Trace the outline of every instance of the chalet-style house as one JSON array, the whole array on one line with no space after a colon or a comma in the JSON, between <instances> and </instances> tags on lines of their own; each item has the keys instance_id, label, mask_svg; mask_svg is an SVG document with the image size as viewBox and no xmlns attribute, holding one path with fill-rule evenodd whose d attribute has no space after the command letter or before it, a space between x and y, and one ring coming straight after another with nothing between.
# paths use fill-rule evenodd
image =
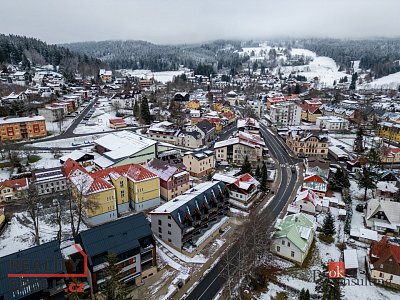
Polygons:
<instances>
[{"instance_id":1,"label":"chalet-style house","mask_svg":"<svg viewBox=\"0 0 400 300\"><path fill-rule=\"evenodd\" d=\"M400 289L400 246L392 241L388 237L384 236L380 241L372 243L370 248L368 252L368 261L367 263L369 276L370 274L371 281L394 288Z\"/></svg>"},{"instance_id":2,"label":"chalet-style house","mask_svg":"<svg viewBox=\"0 0 400 300\"><path fill-rule=\"evenodd\" d=\"M275 226L277 229L273 235L272 240L271 250L277 255L301 265L302 265L309 251L314 238L315 224L311 216L300 213L285 216L283 219L278 219L278 220Z\"/></svg>"},{"instance_id":3,"label":"chalet-style house","mask_svg":"<svg viewBox=\"0 0 400 300\"><path fill-rule=\"evenodd\" d=\"M29 186L27 178L22 178L20 179L13 179L0 182L0 202L7 202L15 200L18 198L18 192L22 191L23 190L28 189Z\"/></svg>"},{"instance_id":4,"label":"chalet-style house","mask_svg":"<svg viewBox=\"0 0 400 300\"><path fill-rule=\"evenodd\" d=\"M395 233L399 234L400 230L400 202L396 202L385 200L376 199L372 199L368 201L365 213L365 222L367 227L373 230L375 230L381 233Z\"/></svg>"},{"instance_id":5,"label":"chalet-style house","mask_svg":"<svg viewBox=\"0 0 400 300\"><path fill-rule=\"evenodd\" d=\"M149 161L144 167L153 173L157 175L160 179L160 195L164 200L168 201L180 195L185 192L189 189L189 179L190 175L188 171L186 171L184 167L180 167L161 160L156 158Z\"/></svg>"}]
</instances>

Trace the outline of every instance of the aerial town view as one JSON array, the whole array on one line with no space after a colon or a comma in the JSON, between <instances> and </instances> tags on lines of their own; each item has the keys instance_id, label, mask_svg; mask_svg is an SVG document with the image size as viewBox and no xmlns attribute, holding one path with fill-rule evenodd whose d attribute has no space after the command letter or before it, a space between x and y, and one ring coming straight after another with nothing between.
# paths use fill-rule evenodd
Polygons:
<instances>
[{"instance_id":1,"label":"aerial town view","mask_svg":"<svg viewBox=\"0 0 400 300\"><path fill-rule=\"evenodd\" d=\"M400 300L400 40L399 1L391 0L313 0L183 1L83 0L55 1L0 0L0 202L0 300L219 300L231 299L256 300L318 299L327 300Z\"/></svg>"}]
</instances>

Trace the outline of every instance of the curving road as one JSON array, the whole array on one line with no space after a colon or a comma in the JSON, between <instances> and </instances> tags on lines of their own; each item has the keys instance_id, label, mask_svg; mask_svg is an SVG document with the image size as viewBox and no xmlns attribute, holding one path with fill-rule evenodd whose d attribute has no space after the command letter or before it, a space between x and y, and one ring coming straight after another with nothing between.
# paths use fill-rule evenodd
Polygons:
<instances>
[{"instance_id":1,"label":"curving road","mask_svg":"<svg viewBox=\"0 0 400 300\"><path fill-rule=\"evenodd\" d=\"M268 221L268 226L270 226L274 223L289 201L296 184L298 176L297 171L292 173L290 165L291 166L299 162L299 160L291 157L288 153L285 147L277 137L267 130L267 127L263 124L261 124L261 133L265 140L266 144L270 150L271 154L276 158L282 171L281 184L275 193L275 197L271 199L267 209L263 210L262 213ZM186 300L211 300L216 296L226 283L226 279L223 275L224 267L224 260L222 257L217 264L207 273L193 290L187 295ZM238 245L234 243L227 251L231 257L234 257L237 252Z\"/></svg>"}]
</instances>

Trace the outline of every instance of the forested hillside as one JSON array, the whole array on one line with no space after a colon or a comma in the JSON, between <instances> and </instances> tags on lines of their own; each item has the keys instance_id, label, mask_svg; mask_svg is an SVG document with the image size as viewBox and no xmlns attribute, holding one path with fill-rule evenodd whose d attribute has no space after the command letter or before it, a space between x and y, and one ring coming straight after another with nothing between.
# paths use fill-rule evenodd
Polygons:
<instances>
[{"instance_id":1,"label":"forested hillside","mask_svg":"<svg viewBox=\"0 0 400 300\"><path fill-rule=\"evenodd\" d=\"M34 66L39 66L49 64L60 67L60 71L68 78L72 77L77 72L85 76L90 75L95 76L103 63L99 60L88 56L89 55L78 54L64 47L53 45L49 45L37 39L14 35L8 35L0 34L0 65L6 63L17 64L22 62L22 67L27 70Z\"/></svg>"},{"instance_id":2,"label":"forested hillside","mask_svg":"<svg viewBox=\"0 0 400 300\"><path fill-rule=\"evenodd\" d=\"M179 64L194 69L200 64L216 64L218 69L225 68L237 69L246 58L242 58L234 51L240 49L240 42L236 41L216 41L202 44L184 45L158 45L143 41L103 41L99 42L88 42L67 44L62 45L72 50L98 58L110 65L114 69L128 68L135 69L149 69L153 71L178 70Z\"/></svg>"},{"instance_id":3,"label":"forested hillside","mask_svg":"<svg viewBox=\"0 0 400 300\"><path fill-rule=\"evenodd\" d=\"M360 60L360 68L371 71L375 78L382 77L392 73L400 71L400 66L398 60L400 60L400 39L382 39L360 40L319 39L308 39L304 40L300 40L293 44L293 46L305 48L315 52L321 56L327 56L333 58L342 68L351 67L351 61Z\"/></svg>"}]
</instances>

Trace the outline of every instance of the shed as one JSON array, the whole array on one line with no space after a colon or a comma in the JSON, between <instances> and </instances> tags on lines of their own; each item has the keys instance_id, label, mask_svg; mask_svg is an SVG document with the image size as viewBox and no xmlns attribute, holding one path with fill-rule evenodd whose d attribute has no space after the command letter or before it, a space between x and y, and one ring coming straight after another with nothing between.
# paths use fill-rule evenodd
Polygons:
<instances>
[{"instance_id":1,"label":"shed","mask_svg":"<svg viewBox=\"0 0 400 300\"><path fill-rule=\"evenodd\" d=\"M348 276L357 277L358 269L359 268L358 261L357 250L355 249L346 249L345 251L344 249L344 254L345 272L346 276Z\"/></svg>"}]
</instances>

